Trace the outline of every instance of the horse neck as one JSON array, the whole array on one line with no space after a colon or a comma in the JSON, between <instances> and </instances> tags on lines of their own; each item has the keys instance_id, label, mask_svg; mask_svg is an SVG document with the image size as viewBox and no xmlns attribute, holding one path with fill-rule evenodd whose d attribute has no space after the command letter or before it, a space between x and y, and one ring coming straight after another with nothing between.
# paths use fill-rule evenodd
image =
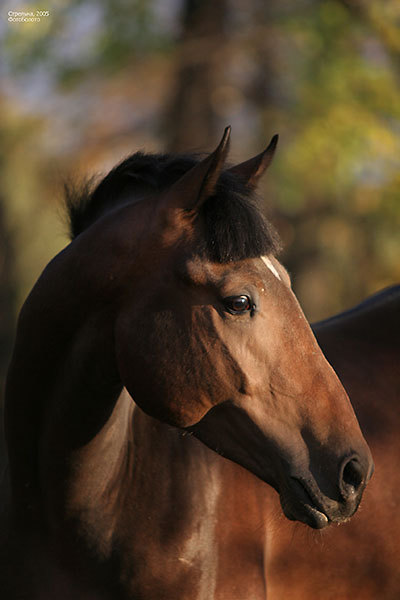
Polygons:
<instances>
[{"instance_id":1,"label":"horse neck","mask_svg":"<svg viewBox=\"0 0 400 600\"><path fill-rule=\"evenodd\" d=\"M30 515L42 504L41 487L43 457L54 455L54 460L60 457L64 443L65 455L98 432L107 420L122 388L115 364L113 342L114 304L109 300L112 296L112 283L107 282L107 291L96 286L96 276L88 282L91 269L97 269L92 260L85 259L86 253L72 244L63 251L49 264L35 286L21 311L16 342L8 376L5 403L5 421L14 509L17 510L22 503L20 514ZM99 252L98 271L104 267Z\"/></svg>"},{"instance_id":2,"label":"horse neck","mask_svg":"<svg viewBox=\"0 0 400 600\"><path fill-rule=\"evenodd\" d=\"M158 576L165 586L170 572L175 575L181 568L186 583L192 586L191 595L201 598L212 598L217 588L227 586L226 578L234 580L242 575L232 573L232 564L245 565L245 570L253 577L263 579L263 562L265 558L265 529L271 512L273 490L244 469L212 451L195 438L146 415L136 407L133 416L133 434L134 450L131 455L133 467L125 470L123 476L130 481L125 489L123 502L113 508L113 515L118 522L113 522L114 538L125 551L124 556L129 558L127 570L132 569L131 557L140 557L145 566L139 570L141 585L153 585Z\"/></svg>"}]
</instances>

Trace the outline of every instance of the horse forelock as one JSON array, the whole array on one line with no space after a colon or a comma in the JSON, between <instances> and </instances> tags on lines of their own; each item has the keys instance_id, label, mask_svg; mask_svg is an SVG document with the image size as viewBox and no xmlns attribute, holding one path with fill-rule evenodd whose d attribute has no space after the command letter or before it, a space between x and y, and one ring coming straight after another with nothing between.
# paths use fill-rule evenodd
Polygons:
<instances>
[{"instance_id":1,"label":"horse forelock","mask_svg":"<svg viewBox=\"0 0 400 600\"><path fill-rule=\"evenodd\" d=\"M203 224L200 228L197 243L198 253L215 262L223 263L279 253L280 247L279 236L259 208L254 192L243 183L239 177L225 170L220 176L215 194L206 200L199 210L198 219ZM95 222L98 218L125 203L131 203L166 190L195 165L200 157L192 155L146 154L139 152L132 155L114 168L97 184L95 178L89 179L79 186L65 185L66 205L70 236L73 239Z\"/></svg>"}]
</instances>

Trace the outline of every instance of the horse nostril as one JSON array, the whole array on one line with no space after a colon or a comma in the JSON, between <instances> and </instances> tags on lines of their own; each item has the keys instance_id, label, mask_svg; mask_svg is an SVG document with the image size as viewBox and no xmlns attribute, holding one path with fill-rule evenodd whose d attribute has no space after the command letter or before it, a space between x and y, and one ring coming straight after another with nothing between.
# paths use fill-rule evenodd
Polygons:
<instances>
[{"instance_id":1,"label":"horse nostril","mask_svg":"<svg viewBox=\"0 0 400 600\"><path fill-rule=\"evenodd\" d=\"M360 463L356 458L352 458L345 463L342 471L341 486L340 485L342 494L345 499L349 498L357 492L365 481L365 474L363 469Z\"/></svg>"}]
</instances>

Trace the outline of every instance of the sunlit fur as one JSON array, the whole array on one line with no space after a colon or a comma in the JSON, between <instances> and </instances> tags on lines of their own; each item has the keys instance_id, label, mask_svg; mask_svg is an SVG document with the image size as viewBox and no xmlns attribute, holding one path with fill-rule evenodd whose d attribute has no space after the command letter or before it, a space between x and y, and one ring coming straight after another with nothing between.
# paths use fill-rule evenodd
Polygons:
<instances>
[{"instance_id":1,"label":"sunlit fur","mask_svg":"<svg viewBox=\"0 0 400 600\"><path fill-rule=\"evenodd\" d=\"M321 537L310 530L282 519L275 498L271 497L271 517L268 527L269 550L268 565L268 598L299 600L317 599L366 600L397 600L400 596L400 471L398 467L400 455L400 284L377 293L352 309L313 325L314 332L323 351L335 369L349 393L358 418L373 453L375 465L375 474L367 489L357 516L344 526L325 530Z\"/></svg>"}]
</instances>

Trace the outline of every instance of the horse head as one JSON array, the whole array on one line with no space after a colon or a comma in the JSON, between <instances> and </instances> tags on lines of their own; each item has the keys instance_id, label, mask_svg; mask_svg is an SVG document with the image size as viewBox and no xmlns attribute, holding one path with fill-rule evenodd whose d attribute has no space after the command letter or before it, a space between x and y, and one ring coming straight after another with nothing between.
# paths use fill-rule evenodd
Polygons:
<instances>
[{"instance_id":1,"label":"horse head","mask_svg":"<svg viewBox=\"0 0 400 600\"><path fill-rule=\"evenodd\" d=\"M276 135L266 151L244 163L224 170L228 149L229 127L216 150L203 160L196 162L171 184L146 196L146 200L124 208L116 216L127 230L136 222L135 240L124 246L125 255L137 255L124 276L125 288L121 297L115 331L116 357L122 382L140 408L149 415L173 426L188 430L210 448L245 468L278 490L285 515L317 528L349 518L356 510L373 469L371 456L346 393L321 351L292 290L288 274L275 256L278 244L272 229L260 213L253 197L253 189L272 159L277 141Z\"/></svg>"}]
</instances>

